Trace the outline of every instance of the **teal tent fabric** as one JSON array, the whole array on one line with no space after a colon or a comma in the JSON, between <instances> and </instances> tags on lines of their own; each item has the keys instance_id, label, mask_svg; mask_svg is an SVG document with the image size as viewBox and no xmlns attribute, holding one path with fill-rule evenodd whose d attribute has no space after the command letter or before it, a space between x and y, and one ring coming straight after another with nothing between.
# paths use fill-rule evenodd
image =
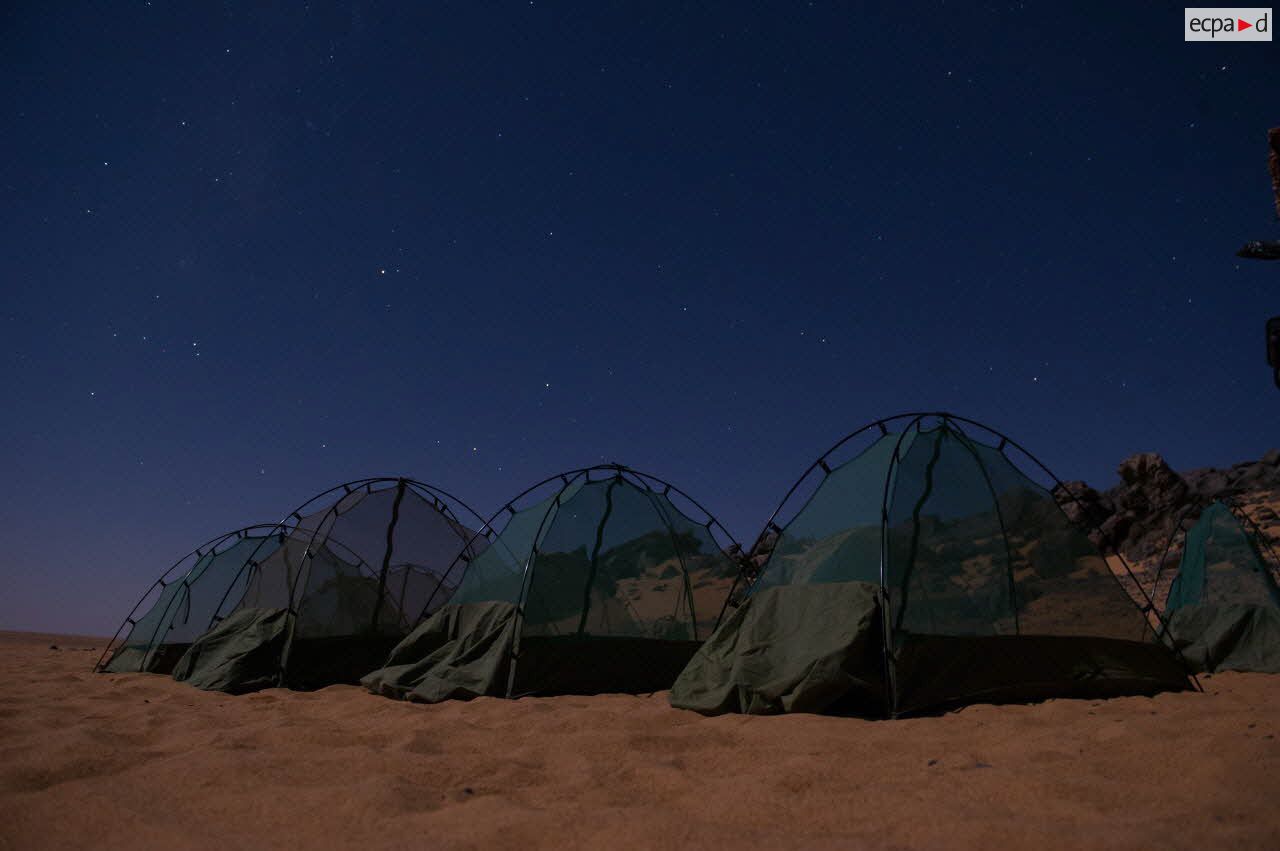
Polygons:
<instances>
[{"instance_id":1,"label":"teal tent fabric","mask_svg":"<svg viewBox=\"0 0 1280 851\"><path fill-rule=\"evenodd\" d=\"M238 694L279 685L280 655L286 641L288 612L284 609L240 609L196 640L179 660L173 671L174 679L207 690L215 690Z\"/></svg>"},{"instance_id":2,"label":"teal tent fabric","mask_svg":"<svg viewBox=\"0 0 1280 851\"><path fill-rule=\"evenodd\" d=\"M601 465L547 479L513 500L489 524L500 530L483 553L450 569L462 574L450 603L399 645L383 668L364 677L362 683L377 694L430 702L492 694L510 698L538 694L644 693L668 689L702 641L714 628L739 569L713 537L714 519L694 520L672 500L681 496L673 486L618 465Z\"/></svg>"},{"instance_id":3,"label":"teal tent fabric","mask_svg":"<svg viewBox=\"0 0 1280 851\"><path fill-rule=\"evenodd\" d=\"M385 666L365 676L360 683L374 693L389 697L431 703L452 699L467 699L487 695L501 695L507 686L509 649L515 626L516 607L504 601L446 605L421 624L392 650Z\"/></svg>"},{"instance_id":4,"label":"teal tent fabric","mask_svg":"<svg viewBox=\"0 0 1280 851\"><path fill-rule=\"evenodd\" d=\"M114 649L101 670L113 673L144 672L168 674L193 641L206 631L219 601L225 597L237 595L244 590L239 568L255 553L261 560L269 557L279 545L280 536L267 536L260 533L272 527L258 526L231 533L212 543L207 550L190 554L182 561L195 560L190 568L161 587L147 610L132 623L126 636Z\"/></svg>"},{"instance_id":5,"label":"teal tent fabric","mask_svg":"<svg viewBox=\"0 0 1280 851\"><path fill-rule=\"evenodd\" d=\"M1280 592L1263 556L1260 545L1241 524L1228 505L1219 501L1208 506L1192 528L1187 532L1181 559L1165 605L1166 612L1172 612L1182 607L1204 603L1233 605L1239 604L1280 606Z\"/></svg>"},{"instance_id":6,"label":"teal tent fabric","mask_svg":"<svg viewBox=\"0 0 1280 851\"><path fill-rule=\"evenodd\" d=\"M1258 529L1249 529L1228 504L1218 500L1207 507L1186 534L1182 554L1164 606L1170 637L1196 672L1239 671L1280 672L1280 592L1263 551L1269 551Z\"/></svg>"}]
</instances>

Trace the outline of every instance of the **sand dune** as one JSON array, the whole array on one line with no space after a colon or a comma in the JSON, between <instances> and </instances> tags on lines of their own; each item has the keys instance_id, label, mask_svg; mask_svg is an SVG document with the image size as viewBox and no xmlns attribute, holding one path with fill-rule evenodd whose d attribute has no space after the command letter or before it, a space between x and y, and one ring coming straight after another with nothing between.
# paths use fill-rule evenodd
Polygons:
<instances>
[{"instance_id":1,"label":"sand dune","mask_svg":"<svg viewBox=\"0 0 1280 851\"><path fill-rule=\"evenodd\" d=\"M669 708L664 695L478 701L428 706L392 702L346 686L305 694L274 690L240 698L200 692L159 676L89 674L102 640L0 632L0 848L600 847L1143 848L1280 848L1280 676L1231 674L1205 679L1206 693L1005 707L977 706L943 717L884 722L805 716L703 718Z\"/></svg>"}]
</instances>

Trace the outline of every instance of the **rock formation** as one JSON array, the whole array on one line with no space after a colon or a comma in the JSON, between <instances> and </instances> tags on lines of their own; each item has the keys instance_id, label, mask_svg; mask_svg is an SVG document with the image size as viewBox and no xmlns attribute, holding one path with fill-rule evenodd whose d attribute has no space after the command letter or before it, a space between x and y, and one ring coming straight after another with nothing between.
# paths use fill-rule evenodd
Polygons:
<instances>
[{"instance_id":1,"label":"rock formation","mask_svg":"<svg viewBox=\"0 0 1280 851\"><path fill-rule=\"evenodd\" d=\"M1280 504L1280 450L1271 450L1259 460L1239 463L1225 469L1203 468L1179 474L1157 453L1139 453L1123 460L1117 470L1122 482L1102 493L1082 482L1068 482L1054 494L1072 520L1093 529L1094 542L1105 550L1118 552L1133 564L1145 564L1158 560L1182 512L1206 504L1216 498L1229 498L1240 504L1263 529L1274 528L1280 524L1277 508Z\"/></svg>"}]
</instances>

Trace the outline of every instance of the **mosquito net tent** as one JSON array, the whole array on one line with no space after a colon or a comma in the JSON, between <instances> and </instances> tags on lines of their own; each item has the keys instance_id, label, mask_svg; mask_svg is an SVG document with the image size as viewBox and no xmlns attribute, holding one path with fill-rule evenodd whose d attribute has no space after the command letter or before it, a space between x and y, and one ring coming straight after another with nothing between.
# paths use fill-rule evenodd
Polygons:
<instances>
[{"instance_id":1,"label":"mosquito net tent","mask_svg":"<svg viewBox=\"0 0 1280 851\"><path fill-rule=\"evenodd\" d=\"M188 555L157 581L117 633L126 635L99 666L106 671L171 672L175 678L203 688L238 693L276 685L312 689L339 682L352 682L379 665L390 648L407 634L428 600L446 601L452 590L442 577L461 552L478 553L487 542L473 533L482 521L461 502L435 487L408 479L378 478L346 483L313 498L277 525L252 527L221 537Z\"/></svg>"},{"instance_id":2,"label":"mosquito net tent","mask_svg":"<svg viewBox=\"0 0 1280 851\"><path fill-rule=\"evenodd\" d=\"M1280 673L1280 590L1277 586L1280 563L1264 532L1238 507L1226 501L1215 501L1202 510L1192 526L1186 527L1195 510L1187 510L1177 522L1158 569L1154 586L1156 599L1165 598L1165 617L1171 637L1195 671L1241 670ZM1180 549L1181 554L1174 568L1172 556Z\"/></svg>"},{"instance_id":3,"label":"mosquito net tent","mask_svg":"<svg viewBox=\"0 0 1280 851\"><path fill-rule=\"evenodd\" d=\"M1134 603L1086 535L1071 525L1048 488L1023 471L1028 467L1052 479L1042 465L1009 439L974 422L946 414L914 414L877 422L848 436L815 462L790 491L760 538L774 544L743 604L732 612L686 668L672 689L672 704L706 713L820 711L893 716L965 703L1150 693L1190 685L1178 658L1156 638L1155 616Z\"/></svg>"},{"instance_id":4,"label":"mosquito net tent","mask_svg":"<svg viewBox=\"0 0 1280 851\"><path fill-rule=\"evenodd\" d=\"M362 680L370 690L389 696L430 702L487 695L513 697L531 694L645 692L668 688L703 639L713 630L738 572L737 562L722 548L735 546L721 525L697 503L666 482L615 464L579 470L546 480L517 497L484 527L492 543L475 557L465 552L445 578L462 577L450 603L429 617L392 652L385 667Z\"/></svg>"},{"instance_id":5,"label":"mosquito net tent","mask_svg":"<svg viewBox=\"0 0 1280 851\"><path fill-rule=\"evenodd\" d=\"M157 579L130 612L109 643L97 665L98 670L116 673L134 672L171 673L175 664L192 642L207 629L215 608L251 554L259 551L264 559L286 540L274 524L261 524L229 532L207 542L177 561Z\"/></svg>"}]
</instances>

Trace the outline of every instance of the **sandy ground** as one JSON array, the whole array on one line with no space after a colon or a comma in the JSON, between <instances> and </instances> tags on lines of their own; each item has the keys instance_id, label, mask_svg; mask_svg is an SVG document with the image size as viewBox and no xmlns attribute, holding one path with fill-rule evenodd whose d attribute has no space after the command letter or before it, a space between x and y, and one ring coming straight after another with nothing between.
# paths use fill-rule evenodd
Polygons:
<instances>
[{"instance_id":1,"label":"sandy ground","mask_svg":"<svg viewBox=\"0 0 1280 851\"><path fill-rule=\"evenodd\" d=\"M1229 674L1205 679L1206 693L1004 707L978 706L937 718L875 722L813 716L704 718L669 708L664 695L478 701L429 706L398 703L343 686L307 694L275 690L239 698L201 692L159 676L90 674L103 640L0 632L0 848L648 847L923 848L1280 848L1280 676Z\"/></svg>"}]
</instances>

